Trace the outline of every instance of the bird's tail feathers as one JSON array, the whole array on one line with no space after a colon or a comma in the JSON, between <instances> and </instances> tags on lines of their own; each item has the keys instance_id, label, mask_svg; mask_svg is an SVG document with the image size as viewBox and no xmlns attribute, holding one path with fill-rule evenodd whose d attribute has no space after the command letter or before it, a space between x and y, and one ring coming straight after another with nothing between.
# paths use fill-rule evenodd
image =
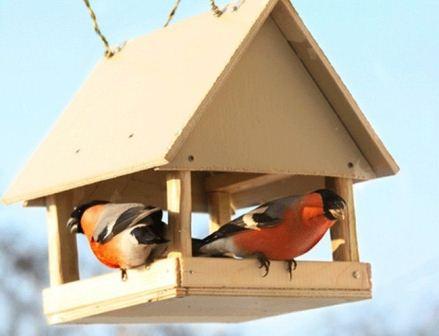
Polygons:
<instances>
[{"instance_id":1,"label":"bird's tail feathers","mask_svg":"<svg viewBox=\"0 0 439 336\"><path fill-rule=\"evenodd\" d=\"M155 233L148 225L137 225L137 226L133 228L130 232L132 236L134 236L139 244L143 244L147 245L152 244L164 244L170 241L160 235Z\"/></svg>"},{"instance_id":2,"label":"bird's tail feathers","mask_svg":"<svg viewBox=\"0 0 439 336\"><path fill-rule=\"evenodd\" d=\"M203 245L203 240L201 239L196 238L192 238L192 250L193 256L199 256L204 254L202 253L201 253L200 249Z\"/></svg>"}]
</instances>

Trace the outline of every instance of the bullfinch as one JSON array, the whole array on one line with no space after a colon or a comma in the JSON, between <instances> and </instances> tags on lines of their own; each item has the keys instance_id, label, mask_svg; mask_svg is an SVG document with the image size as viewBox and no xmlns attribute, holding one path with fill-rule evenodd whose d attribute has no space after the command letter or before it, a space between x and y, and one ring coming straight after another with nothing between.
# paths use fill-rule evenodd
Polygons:
<instances>
[{"instance_id":1,"label":"bullfinch","mask_svg":"<svg viewBox=\"0 0 439 336\"><path fill-rule=\"evenodd\" d=\"M265 267L265 276L269 273L270 260L287 261L287 268L291 279L293 271L297 265L295 258L307 252L317 244L332 225L338 220L344 218L346 203L339 195L328 189L321 189L304 195L281 198L264 204L222 226L215 232L202 239L193 241L194 250L196 255L221 256L231 256L235 258L257 258L260 268Z\"/></svg>"},{"instance_id":2,"label":"bullfinch","mask_svg":"<svg viewBox=\"0 0 439 336\"><path fill-rule=\"evenodd\" d=\"M156 207L144 205L140 203L111 203L104 201L91 201L75 208L66 224L71 233L81 233L86 236L92 250L99 261L111 268L117 268L121 269L122 281L127 279L127 269L147 264L162 255L167 248L166 229L167 225L162 220L162 210Z\"/></svg>"}]
</instances>

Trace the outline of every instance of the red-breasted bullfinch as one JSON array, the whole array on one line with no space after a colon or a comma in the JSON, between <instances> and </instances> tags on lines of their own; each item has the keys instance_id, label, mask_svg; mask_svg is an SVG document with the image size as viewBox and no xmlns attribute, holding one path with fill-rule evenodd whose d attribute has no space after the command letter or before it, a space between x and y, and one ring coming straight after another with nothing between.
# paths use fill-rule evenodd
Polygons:
<instances>
[{"instance_id":1,"label":"red-breasted bullfinch","mask_svg":"<svg viewBox=\"0 0 439 336\"><path fill-rule=\"evenodd\" d=\"M201 240L194 240L194 253L213 256L231 256L237 258L256 258L259 262L259 268L265 267L265 276L269 273L270 260L279 260L287 262L290 279L297 265L294 258L307 252L319 242L329 228L339 219L344 218L345 201L338 195L329 189L321 189L302 196L292 196L279 199L266 203L236 219L224 225L220 229Z\"/></svg>"},{"instance_id":2,"label":"red-breasted bullfinch","mask_svg":"<svg viewBox=\"0 0 439 336\"><path fill-rule=\"evenodd\" d=\"M148 264L165 252L168 242L165 238L166 232L166 225L162 220L162 210L156 207L148 206L138 203L129 203L119 204L102 201L93 201L79 206L74 209L67 223L68 230L73 233L83 233L87 238L93 252L99 261L112 268L120 268L122 272L122 278L124 281L127 277L126 269Z\"/></svg>"}]
</instances>

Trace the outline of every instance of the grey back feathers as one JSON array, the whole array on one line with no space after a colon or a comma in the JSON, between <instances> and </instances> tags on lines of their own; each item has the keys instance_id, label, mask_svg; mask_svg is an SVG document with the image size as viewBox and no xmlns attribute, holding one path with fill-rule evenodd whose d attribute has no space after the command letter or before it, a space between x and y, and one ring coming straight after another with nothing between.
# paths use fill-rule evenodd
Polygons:
<instances>
[{"instance_id":1,"label":"grey back feathers","mask_svg":"<svg viewBox=\"0 0 439 336\"><path fill-rule=\"evenodd\" d=\"M162 209L155 207L145 206L139 203L127 203L123 204L106 204L99 218L92 238L97 242L103 244L109 241L116 235L125 230L135 226L140 223L144 223L146 225L150 225L156 223L161 223L162 215Z\"/></svg>"},{"instance_id":2,"label":"grey back feathers","mask_svg":"<svg viewBox=\"0 0 439 336\"><path fill-rule=\"evenodd\" d=\"M249 212L241 216L230 222L230 224L237 225L243 227L247 229L255 229L267 227L272 227L278 224L282 219L286 210L296 201L301 197L298 196L291 196L268 202Z\"/></svg>"},{"instance_id":3,"label":"grey back feathers","mask_svg":"<svg viewBox=\"0 0 439 336\"><path fill-rule=\"evenodd\" d=\"M203 247L217 240L229 237L239 232L247 230L256 230L261 228L274 227L282 221L285 211L301 198L298 196L290 196L269 202L268 202L249 212L241 216L222 226L215 232L209 235L200 241L200 240L193 241L194 253L197 254L203 251Z\"/></svg>"}]
</instances>

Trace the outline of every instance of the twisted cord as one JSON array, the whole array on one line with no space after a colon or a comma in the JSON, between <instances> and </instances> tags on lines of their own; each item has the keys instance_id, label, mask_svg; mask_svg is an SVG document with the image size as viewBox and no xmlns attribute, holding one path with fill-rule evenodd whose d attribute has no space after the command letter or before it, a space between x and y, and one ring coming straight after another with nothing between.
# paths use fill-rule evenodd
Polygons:
<instances>
[{"instance_id":1,"label":"twisted cord","mask_svg":"<svg viewBox=\"0 0 439 336\"><path fill-rule=\"evenodd\" d=\"M223 11L219 9L220 8L216 5L215 0L210 0L211 8L211 9L215 16L219 17L220 16L223 14Z\"/></svg>"},{"instance_id":2,"label":"twisted cord","mask_svg":"<svg viewBox=\"0 0 439 336\"><path fill-rule=\"evenodd\" d=\"M97 21L97 18L95 13L91 6L89 0L83 0L86 7L87 8L92 21L93 27L96 33L101 40L104 45L105 52L104 54L106 58L111 58L111 57L122 49L122 46L118 47L114 49L111 48L107 39L102 32Z\"/></svg>"},{"instance_id":3,"label":"twisted cord","mask_svg":"<svg viewBox=\"0 0 439 336\"><path fill-rule=\"evenodd\" d=\"M165 21L164 27L167 27L172 20L177 10L181 0L176 0L176 1L173 7L169 13L168 16L166 23Z\"/></svg>"}]
</instances>

